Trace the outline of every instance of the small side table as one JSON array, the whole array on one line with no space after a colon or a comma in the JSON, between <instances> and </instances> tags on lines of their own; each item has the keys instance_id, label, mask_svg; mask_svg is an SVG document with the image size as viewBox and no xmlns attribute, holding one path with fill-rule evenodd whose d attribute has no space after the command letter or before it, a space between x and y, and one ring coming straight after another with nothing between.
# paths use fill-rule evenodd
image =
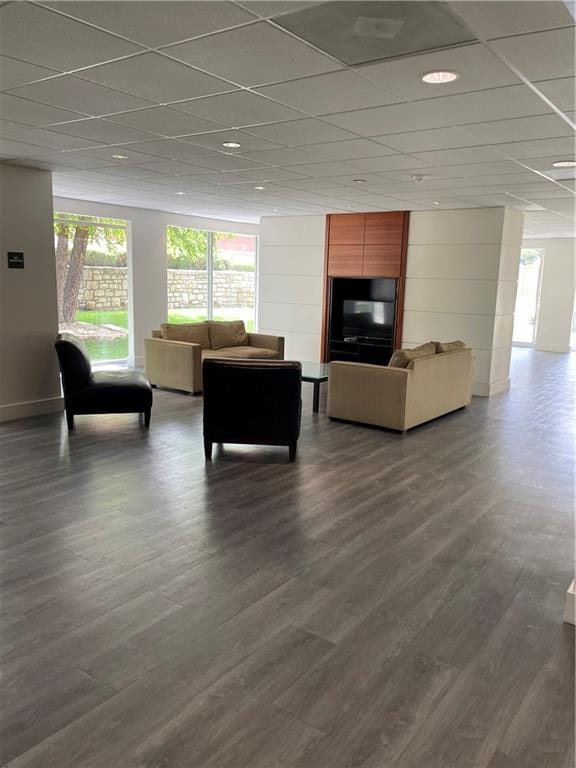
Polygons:
<instances>
[{"instance_id":1,"label":"small side table","mask_svg":"<svg viewBox=\"0 0 576 768\"><path fill-rule=\"evenodd\" d=\"M302 381L313 383L314 387L313 394L313 413L319 412L320 384L328 380L328 375L329 365L326 363L319 363L307 361L302 361Z\"/></svg>"}]
</instances>

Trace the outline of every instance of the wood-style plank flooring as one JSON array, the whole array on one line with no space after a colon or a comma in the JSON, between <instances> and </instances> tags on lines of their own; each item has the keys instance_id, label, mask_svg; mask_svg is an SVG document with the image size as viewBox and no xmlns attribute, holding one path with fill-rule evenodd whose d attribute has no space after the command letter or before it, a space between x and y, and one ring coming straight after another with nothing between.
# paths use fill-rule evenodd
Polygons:
<instances>
[{"instance_id":1,"label":"wood-style plank flooring","mask_svg":"<svg viewBox=\"0 0 576 768\"><path fill-rule=\"evenodd\" d=\"M60 415L15 422L0 428L2 569L0 658L2 727L0 734L1 765L21 768L573 768L573 628L562 624L565 591L573 577L573 408L575 356L515 350L512 390L403 435L331 421L311 411L312 386L306 384L302 434L296 464L288 464L286 449L226 446L208 466L202 457L202 399L156 390L151 431L141 429L135 416L77 417L77 430L70 438Z\"/></svg>"}]
</instances>

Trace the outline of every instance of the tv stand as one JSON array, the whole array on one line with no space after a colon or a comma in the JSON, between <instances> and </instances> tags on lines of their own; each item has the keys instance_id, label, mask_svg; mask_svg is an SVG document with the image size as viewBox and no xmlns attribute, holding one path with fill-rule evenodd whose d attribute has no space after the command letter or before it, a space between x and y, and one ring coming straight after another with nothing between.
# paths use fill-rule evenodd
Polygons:
<instances>
[{"instance_id":1,"label":"tv stand","mask_svg":"<svg viewBox=\"0 0 576 768\"><path fill-rule=\"evenodd\" d=\"M345 339L329 339L329 359L334 361L338 360L342 361L367 363L379 365L387 365L393 352L393 347L392 340L378 339L366 337L348 337Z\"/></svg>"}]
</instances>

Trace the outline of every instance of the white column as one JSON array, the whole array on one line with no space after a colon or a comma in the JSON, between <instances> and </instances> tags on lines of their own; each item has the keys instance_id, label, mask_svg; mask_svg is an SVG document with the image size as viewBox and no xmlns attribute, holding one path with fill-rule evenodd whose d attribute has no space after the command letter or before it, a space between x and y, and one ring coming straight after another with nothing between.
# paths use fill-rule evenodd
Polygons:
<instances>
[{"instance_id":1,"label":"white column","mask_svg":"<svg viewBox=\"0 0 576 768\"><path fill-rule=\"evenodd\" d=\"M541 276L540 294L535 337L535 348L542 351L561 352L569 352L575 292L575 240L570 238L560 239L526 240L523 245L528 248L544 248L544 257Z\"/></svg>"},{"instance_id":2,"label":"white column","mask_svg":"<svg viewBox=\"0 0 576 768\"><path fill-rule=\"evenodd\" d=\"M259 301L258 322L260 332L284 336L286 340L286 359L320 361L321 342L325 231L326 218L321 216L263 217L260 223L259 273Z\"/></svg>"},{"instance_id":3,"label":"white column","mask_svg":"<svg viewBox=\"0 0 576 768\"><path fill-rule=\"evenodd\" d=\"M58 331L58 319L52 200L52 180L50 172L29 168L0 164L0 330L0 421L57 411L63 408L54 342ZM23 252L24 269L7 269L7 251Z\"/></svg>"},{"instance_id":4,"label":"white column","mask_svg":"<svg viewBox=\"0 0 576 768\"><path fill-rule=\"evenodd\" d=\"M493 208L411 212L408 243L406 288L403 333L403 346L410 347L431 340L464 340L473 350L475 360L473 394L487 396L509 387L509 369L517 272L522 230L522 214L511 209Z\"/></svg>"}]
</instances>

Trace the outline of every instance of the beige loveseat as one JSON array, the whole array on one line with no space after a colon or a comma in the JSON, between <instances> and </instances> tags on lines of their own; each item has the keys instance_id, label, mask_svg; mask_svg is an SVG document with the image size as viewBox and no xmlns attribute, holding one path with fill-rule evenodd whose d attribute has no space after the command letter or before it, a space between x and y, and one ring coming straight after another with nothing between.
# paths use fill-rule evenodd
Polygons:
<instances>
[{"instance_id":1,"label":"beige loveseat","mask_svg":"<svg viewBox=\"0 0 576 768\"><path fill-rule=\"evenodd\" d=\"M152 336L144 340L145 352L145 371L152 385L185 391L195 394L202 393L202 361L206 358L251 359L284 359L284 338L275 336L246 332L243 321L220 322L215 320L200 323L188 324L162 324L161 329L152 331Z\"/></svg>"},{"instance_id":2,"label":"beige loveseat","mask_svg":"<svg viewBox=\"0 0 576 768\"><path fill-rule=\"evenodd\" d=\"M471 401L473 357L469 348L427 355L411 360L405 368L344 362L332 362L329 369L327 413L328 417L379 426L395 430L405 431L415 426L468 405Z\"/></svg>"}]
</instances>

